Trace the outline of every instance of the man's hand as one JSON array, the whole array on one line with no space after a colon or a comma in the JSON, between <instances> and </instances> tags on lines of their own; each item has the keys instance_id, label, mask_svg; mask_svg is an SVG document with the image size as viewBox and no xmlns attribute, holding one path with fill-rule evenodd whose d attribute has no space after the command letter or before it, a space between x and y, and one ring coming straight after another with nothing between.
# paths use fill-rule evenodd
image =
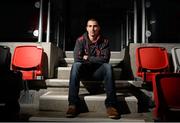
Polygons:
<instances>
[{"instance_id":1,"label":"man's hand","mask_svg":"<svg viewBox=\"0 0 180 123\"><path fill-rule=\"evenodd\" d=\"M88 59L88 55L84 55L83 58L83 60L87 61Z\"/></svg>"}]
</instances>

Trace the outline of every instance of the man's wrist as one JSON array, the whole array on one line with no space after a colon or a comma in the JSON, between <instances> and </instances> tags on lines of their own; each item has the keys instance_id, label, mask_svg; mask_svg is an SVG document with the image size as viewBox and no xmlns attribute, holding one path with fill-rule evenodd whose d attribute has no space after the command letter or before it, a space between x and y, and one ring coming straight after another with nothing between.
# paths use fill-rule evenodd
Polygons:
<instances>
[{"instance_id":1,"label":"man's wrist","mask_svg":"<svg viewBox=\"0 0 180 123\"><path fill-rule=\"evenodd\" d=\"M87 61L88 59L88 55L84 55L83 58L83 60Z\"/></svg>"}]
</instances>

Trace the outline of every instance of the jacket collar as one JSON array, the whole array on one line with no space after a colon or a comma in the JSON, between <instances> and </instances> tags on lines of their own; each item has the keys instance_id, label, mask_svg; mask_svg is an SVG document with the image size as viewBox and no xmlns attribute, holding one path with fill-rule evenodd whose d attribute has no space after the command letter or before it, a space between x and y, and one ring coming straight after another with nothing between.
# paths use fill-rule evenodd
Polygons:
<instances>
[{"instance_id":1,"label":"jacket collar","mask_svg":"<svg viewBox=\"0 0 180 123\"><path fill-rule=\"evenodd\" d=\"M88 41L89 44L93 44L91 40L90 42L90 39L88 37L88 33L86 31L83 35L83 37L84 37L86 41ZM100 34L96 42L97 43L101 41L101 36Z\"/></svg>"}]
</instances>

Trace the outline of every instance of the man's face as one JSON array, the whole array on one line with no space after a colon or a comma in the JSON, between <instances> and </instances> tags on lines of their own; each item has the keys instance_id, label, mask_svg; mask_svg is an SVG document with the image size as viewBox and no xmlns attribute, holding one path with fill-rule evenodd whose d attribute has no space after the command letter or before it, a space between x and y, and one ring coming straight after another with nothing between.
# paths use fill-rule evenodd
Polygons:
<instances>
[{"instance_id":1,"label":"man's face","mask_svg":"<svg viewBox=\"0 0 180 123\"><path fill-rule=\"evenodd\" d=\"M89 36L94 37L96 38L99 34L100 28L99 24L95 21L91 20L90 19L87 23L87 27L86 28Z\"/></svg>"}]
</instances>

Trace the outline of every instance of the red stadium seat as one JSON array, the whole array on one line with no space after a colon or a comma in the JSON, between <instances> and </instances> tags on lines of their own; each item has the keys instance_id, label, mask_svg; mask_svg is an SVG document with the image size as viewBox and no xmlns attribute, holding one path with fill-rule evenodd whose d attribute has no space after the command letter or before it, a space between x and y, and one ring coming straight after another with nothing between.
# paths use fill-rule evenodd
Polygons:
<instances>
[{"instance_id":1,"label":"red stadium seat","mask_svg":"<svg viewBox=\"0 0 180 123\"><path fill-rule=\"evenodd\" d=\"M167 120L170 116L172 112L180 113L180 95L179 91L180 87L180 74L176 73L166 73L162 74L158 74L154 76L153 81L153 89L155 105L154 114L155 118L163 120Z\"/></svg>"},{"instance_id":2,"label":"red stadium seat","mask_svg":"<svg viewBox=\"0 0 180 123\"><path fill-rule=\"evenodd\" d=\"M136 64L137 70L136 72L137 76L141 77L144 82L152 82L152 76L153 78L154 74L164 72L169 70L169 65L168 54L165 48L161 47L155 47L150 46L152 47L138 47L136 50Z\"/></svg>"},{"instance_id":3,"label":"red stadium seat","mask_svg":"<svg viewBox=\"0 0 180 123\"><path fill-rule=\"evenodd\" d=\"M12 69L14 70L21 71L23 75L23 80L34 80L43 78L42 63L43 52L43 48L39 46L35 46L27 45L29 46L25 45L27 46L18 46L15 48L12 63Z\"/></svg>"}]
</instances>

